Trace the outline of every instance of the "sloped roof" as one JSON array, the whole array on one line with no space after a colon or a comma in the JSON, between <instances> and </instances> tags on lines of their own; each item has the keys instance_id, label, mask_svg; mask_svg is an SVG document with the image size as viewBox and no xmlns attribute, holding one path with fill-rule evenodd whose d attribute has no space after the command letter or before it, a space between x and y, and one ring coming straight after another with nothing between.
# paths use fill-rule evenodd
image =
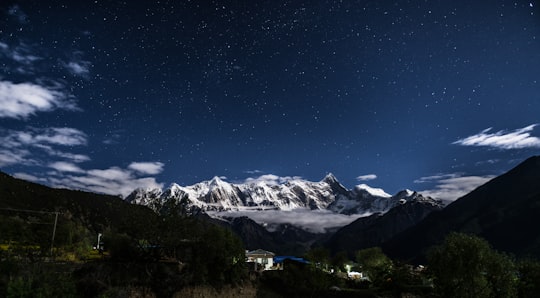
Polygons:
<instances>
[{"instance_id":1,"label":"sloped roof","mask_svg":"<svg viewBox=\"0 0 540 298\"><path fill-rule=\"evenodd\" d=\"M272 258L276 255L272 252L270 252L262 249L258 249L256 250L250 251L246 253L246 256L251 257L272 257Z\"/></svg>"}]
</instances>

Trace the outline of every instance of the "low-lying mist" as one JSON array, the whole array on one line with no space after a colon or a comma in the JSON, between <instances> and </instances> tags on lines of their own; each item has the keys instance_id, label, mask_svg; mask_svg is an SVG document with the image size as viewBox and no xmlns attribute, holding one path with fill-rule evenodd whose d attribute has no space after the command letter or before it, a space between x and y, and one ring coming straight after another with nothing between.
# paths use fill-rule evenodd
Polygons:
<instances>
[{"instance_id":1,"label":"low-lying mist","mask_svg":"<svg viewBox=\"0 0 540 298\"><path fill-rule=\"evenodd\" d=\"M314 233L324 233L330 230L344 226L349 224L358 218L370 215L369 213L365 214L357 214L349 215L339 214L326 210L295 209L290 211L274 210L250 210L234 211L212 212L207 212L210 216L219 218L234 217L240 217L245 216L264 226L267 230L272 231L280 224L289 224Z\"/></svg>"}]
</instances>

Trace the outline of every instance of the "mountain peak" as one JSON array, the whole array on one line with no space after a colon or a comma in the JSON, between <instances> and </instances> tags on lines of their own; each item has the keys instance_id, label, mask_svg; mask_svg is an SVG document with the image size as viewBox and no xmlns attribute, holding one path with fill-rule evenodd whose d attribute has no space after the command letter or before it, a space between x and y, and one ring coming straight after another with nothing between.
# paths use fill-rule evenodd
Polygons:
<instances>
[{"instance_id":1,"label":"mountain peak","mask_svg":"<svg viewBox=\"0 0 540 298\"><path fill-rule=\"evenodd\" d=\"M399 191L395 196L396 198L401 199L406 197L410 197L414 195L417 192L407 189L406 189Z\"/></svg>"},{"instance_id":2,"label":"mountain peak","mask_svg":"<svg viewBox=\"0 0 540 298\"><path fill-rule=\"evenodd\" d=\"M214 176L210 181L212 183L219 183L224 181L219 177L218 176Z\"/></svg>"},{"instance_id":3,"label":"mountain peak","mask_svg":"<svg viewBox=\"0 0 540 298\"><path fill-rule=\"evenodd\" d=\"M218 176L214 176L208 183L212 186L221 186L228 183L224 181L219 177Z\"/></svg>"},{"instance_id":4,"label":"mountain peak","mask_svg":"<svg viewBox=\"0 0 540 298\"><path fill-rule=\"evenodd\" d=\"M374 188L369 186L365 184L361 184L354 187L358 190L362 190L365 191L370 194L374 196L389 198L392 197L390 194L386 193L383 189L379 188Z\"/></svg>"},{"instance_id":5,"label":"mountain peak","mask_svg":"<svg viewBox=\"0 0 540 298\"><path fill-rule=\"evenodd\" d=\"M329 184L338 183L338 181L336 177L331 173L329 173L323 178L322 182L325 182Z\"/></svg>"}]
</instances>

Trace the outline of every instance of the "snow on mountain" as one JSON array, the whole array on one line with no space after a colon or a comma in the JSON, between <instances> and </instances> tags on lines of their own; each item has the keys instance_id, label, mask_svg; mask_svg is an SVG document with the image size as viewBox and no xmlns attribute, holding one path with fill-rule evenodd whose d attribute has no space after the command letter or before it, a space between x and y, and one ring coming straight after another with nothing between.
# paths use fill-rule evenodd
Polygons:
<instances>
[{"instance_id":1,"label":"snow on mountain","mask_svg":"<svg viewBox=\"0 0 540 298\"><path fill-rule=\"evenodd\" d=\"M394 207L412 202L419 202L433 206L438 206L438 201L409 190L403 190L393 196L378 188L374 188L364 184L357 185L352 189L345 188L334 175L328 174L319 182L306 181L298 177L280 177L273 175L265 175L258 178L250 179L243 183L235 184L224 181L218 177L189 186L181 186L177 184L171 184L167 189L137 189L125 199L131 203L145 205L158 212L168 209L168 202L180 202L190 211L203 211L212 217L219 218L225 220L238 217L246 216L268 228L273 227L277 229L286 222L291 225L317 233L333 229L350 223L358 218L376 213L384 214Z\"/></svg>"},{"instance_id":2,"label":"snow on mountain","mask_svg":"<svg viewBox=\"0 0 540 298\"><path fill-rule=\"evenodd\" d=\"M181 186L173 183L168 189L137 189L125 199L136 204L146 205L158 211L163 204L169 200L179 201L183 199L187 201L190 208L206 211L239 211L262 210L279 210L288 211L300 209L315 210L329 210L336 213L347 214L369 214L377 212L385 212L401 203L411 200L416 193L406 190L392 196L381 189L362 184L350 190L341 185L333 174L328 174L319 182L307 181L299 178L279 179L273 176L259 179L252 179L240 184L235 184L224 181L218 177L189 186Z\"/></svg>"},{"instance_id":3,"label":"snow on mountain","mask_svg":"<svg viewBox=\"0 0 540 298\"><path fill-rule=\"evenodd\" d=\"M129 196L129 201L134 204L143 205L147 206L152 209L156 210L160 208L162 201L163 193L161 189L155 189L149 188L145 189L139 188L132 192Z\"/></svg>"},{"instance_id":4,"label":"snow on mountain","mask_svg":"<svg viewBox=\"0 0 540 298\"><path fill-rule=\"evenodd\" d=\"M392 197L390 194L386 193L383 189L377 188L373 188L365 184L361 184L359 185L358 185L354 188L358 191L364 191L374 196L383 197L389 198Z\"/></svg>"},{"instance_id":5,"label":"snow on mountain","mask_svg":"<svg viewBox=\"0 0 540 298\"><path fill-rule=\"evenodd\" d=\"M431 204L432 205L439 205L440 201L428 197L424 197L420 194L416 192L408 190L403 190L392 196L379 188L373 188L364 184L355 186L347 195L341 196L330 205L328 209L341 214L363 214L384 213L400 204L402 204L416 200L423 200L422 202Z\"/></svg>"}]
</instances>

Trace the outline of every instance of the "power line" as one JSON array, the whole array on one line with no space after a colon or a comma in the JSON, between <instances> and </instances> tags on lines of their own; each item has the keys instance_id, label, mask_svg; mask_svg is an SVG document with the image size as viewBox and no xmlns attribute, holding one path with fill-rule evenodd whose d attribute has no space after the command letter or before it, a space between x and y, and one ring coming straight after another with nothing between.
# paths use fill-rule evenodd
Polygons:
<instances>
[{"instance_id":1,"label":"power line","mask_svg":"<svg viewBox=\"0 0 540 298\"><path fill-rule=\"evenodd\" d=\"M60 212L54 211L55 212L49 211L44 211L34 210L24 209L6 208L0 208L0 210L10 211L21 212L35 213L44 214L61 214Z\"/></svg>"},{"instance_id":2,"label":"power line","mask_svg":"<svg viewBox=\"0 0 540 298\"><path fill-rule=\"evenodd\" d=\"M0 208L0 210L10 211L19 212L35 213L42 214L53 214L55 215L55 219L52 234L51 244L50 251L51 257L53 257L54 242L56 233L57 223L58 219L58 215L62 213L55 211L54 212L48 211L42 211L25 209L5 208Z\"/></svg>"}]
</instances>

